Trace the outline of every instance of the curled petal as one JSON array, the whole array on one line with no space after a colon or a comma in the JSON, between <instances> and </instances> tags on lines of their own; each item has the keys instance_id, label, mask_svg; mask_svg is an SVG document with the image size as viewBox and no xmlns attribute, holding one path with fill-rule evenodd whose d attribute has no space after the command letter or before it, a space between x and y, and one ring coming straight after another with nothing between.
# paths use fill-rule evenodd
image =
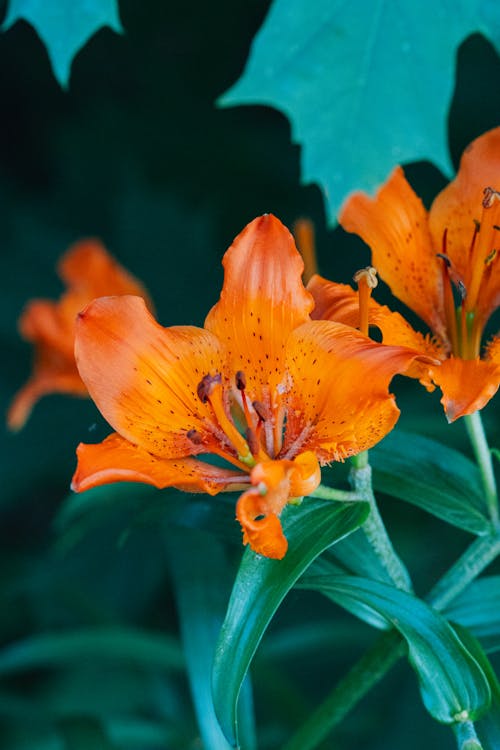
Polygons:
<instances>
[{"instance_id":1,"label":"curled petal","mask_svg":"<svg viewBox=\"0 0 500 750\"><path fill-rule=\"evenodd\" d=\"M388 388L394 374L406 372L414 361L433 362L419 352L400 346L388 346L374 342L350 327L327 321L311 321L298 328L290 337L287 347L287 369L290 375L290 385L288 394L285 441L280 457L289 458L301 451L308 450L314 451L322 463L346 458L371 447L384 437L393 427L399 415L399 411Z\"/></svg>"},{"instance_id":2,"label":"curled petal","mask_svg":"<svg viewBox=\"0 0 500 750\"><path fill-rule=\"evenodd\" d=\"M444 337L445 321L442 294L441 270L435 254L441 250L441 239L437 247L433 246L428 226L426 209L407 181L401 168L397 167L373 199L363 193L356 193L348 199L341 212L339 220L345 230L358 234L372 249L372 262L380 276L390 287L394 295L420 316L438 336Z\"/></svg>"},{"instance_id":3,"label":"curled petal","mask_svg":"<svg viewBox=\"0 0 500 750\"><path fill-rule=\"evenodd\" d=\"M441 388L443 395L441 401L443 405L447 419L451 422L461 417L472 413L483 408L496 393L500 384L500 364L493 361L481 360L465 360L460 358L450 357L432 372L432 378L435 384Z\"/></svg>"},{"instance_id":4,"label":"curled petal","mask_svg":"<svg viewBox=\"0 0 500 750\"><path fill-rule=\"evenodd\" d=\"M321 471L316 454L312 451L306 451L296 456L293 462L293 466L290 473L290 497L301 497L309 495L319 486L321 479Z\"/></svg>"},{"instance_id":5,"label":"curled petal","mask_svg":"<svg viewBox=\"0 0 500 750\"><path fill-rule=\"evenodd\" d=\"M292 330L308 319L313 303L311 296L306 292L301 279L303 263L290 233L274 215L264 215L251 222L235 240L224 256L223 264L225 270L224 283L219 302L210 311L205 322L205 327L217 336L228 350L232 372L245 371L250 399L260 401L271 407L268 394L276 390L284 370L284 342Z\"/></svg>"},{"instance_id":6,"label":"curled petal","mask_svg":"<svg viewBox=\"0 0 500 750\"><path fill-rule=\"evenodd\" d=\"M467 147L463 153L456 178L446 186L433 202L429 215L429 224L435 246L439 247L445 230L447 230L446 250L456 271L466 284L472 270L469 266L471 242L476 222L481 222L483 191L487 186L500 191L500 128L498 127L480 136ZM489 315L500 303L500 265L497 260L490 265L488 283L481 289L481 296L478 302L478 310L481 317L487 319Z\"/></svg>"},{"instance_id":7,"label":"curled petal","mask_svg":"<svg viewBox=\"0 0 500 750\"><path fill-rule=\"evenodd\" d=\"M262 497L257 490L251 489L241 495L236 505L236 518L240 522L243 533L243 544L249 544L253 551L259 554L272 559L281 559L285 556L288 546L280 521L276 514L267 511Z\"/></svg>"},{"instance_id":8,"label":"curled petal","mask_svg":"<svg viewBox=\"0 0 500 750\"><path fill-rule=\"evenodd\" d=\"M113 433L100 444L79 444L77 451L78 465L72 481L72 490L79 492L98 486L118 481L139 482L153 485L158 488L173 487L189 492L202 492L213 495L225 490L236 490L244 488L246 477L235 471L220 468L192 458L176 459L160 459Z\"/></svg>"},{"instance_id":9,"label":"curled petal","mask_svg":"<svg viewBox=\"0 0 500 750\"><path fill-rule=\"evenodd\" d=\"M98 298L80 314L77 322L75 354L80 374L91 396L105 418L119 434L153 454L163 458L177 458L209 451L214 439L210 430L212 415L208 404L203 404L197 392L197 386L206 374L214 375L224 370L224 358L221 344L214 335L205 330L189 326L164 328L154 321L142 298L130 296ZM191 433L198 437L195 442L189 439Z\"/></svg>"}]
</instances>

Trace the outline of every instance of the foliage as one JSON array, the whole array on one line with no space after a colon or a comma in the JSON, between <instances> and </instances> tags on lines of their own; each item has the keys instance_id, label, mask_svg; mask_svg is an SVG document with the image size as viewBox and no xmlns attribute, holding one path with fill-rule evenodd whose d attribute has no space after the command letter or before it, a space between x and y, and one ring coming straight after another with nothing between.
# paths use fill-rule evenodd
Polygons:
<instances>
[{"instance_id":1,"label":"foliage","mask_svg":"<svg viewBox=\"0 0 500 750\"><path fill-rule=\"evenodd\" d=\"M308 497L282 513L290 550L282 561L267 560L243 548L234 515L236 493L211 497L123 482L68 496L77 443L101 441L109 431L91 401L48 396L38 404L22 433L1 433L0 566L0 744L3 750L138 750L205 748L227 750L239 739L242 750L327 748L389 750L429 747L496 750L500 742L500 690L497 679L500 647L500 537L484 500L484 462L461 422L447 426L436 396L401 377L392 384L401 413L399 426L368 454L374 484L363 487L350 460L322 468L322 482L331 497ZM321 273L346 283L363 260L354 238L328 229L344 196L353 189L373 189L398 160L428 159L451 175L448 140L455 158L471 139L500 121L500 102L492 94L500 69L495 49L474 32L482 32L498 48L498 4L489 2L373 4L274 2L177 5L160 2L44 2L9 0L0 39L1 89L4 111L0 124L1 275L5 282L0 302L3 363L0 391L4 412L29 371L31 350L18 336L16 320L27 299L61 295L53 267L67 246L82 236L98 236L149 288L162 324L201 324L221 285L221 251L250 218L271 210L289 226L304 212L315 222ZM390 541L412 577L406 591L395 586L379 548L373 548L365 528L374 511L373 488ZM430 200L444 184L433 168L422 164L408 168L409 178ZM497 399L481 415L490 445L500 445ZM302 168L285 119L272 110L225 107L240 102L268 103L289 115L293 139L302 145ZM261 24L244 76L223 95L241 73L252 38ZM119 32L122 22L127 35L99 34L77 54L102 25ZM46 45L57 86L43 47L21 18L32 24ZM319 190L301 184L317 180L327 195L327 215ZM498 478L498 448L491 449Z\"/></svg>"}]
</instances>

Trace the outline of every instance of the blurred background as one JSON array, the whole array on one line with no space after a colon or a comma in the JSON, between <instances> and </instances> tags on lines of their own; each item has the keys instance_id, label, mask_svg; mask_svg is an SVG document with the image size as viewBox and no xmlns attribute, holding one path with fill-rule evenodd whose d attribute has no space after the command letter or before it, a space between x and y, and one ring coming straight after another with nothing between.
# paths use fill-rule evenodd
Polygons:
<instances>
[{"instance_id":1,"label":"blurred background","mask_svg":"<svg viewBox=\"0 0 500 750\"><path fill-rule=\"evenodd\" d=\"M147 284L162 324L201 323L218 296L222 280L221 257L237 233L255 216L271 211L290 227L299 216L310 216L316 228L320 273L347 283L358 268L368 263L368 251L358 239L326 226L322 196L317 186L300 184L300 147L290 142L290 126L282 114L263 107L217 109L216 99L241 75L252 40L270 4L262 1L165 3L160 0L120 0L120 13L125 35L101 29L74 59L69 90L64 92L53 77L45 48L31 27L22 21L0 36L0 274L1 400L3 413L31 370L31 348L17 335L17 320L25 302L34 297L57 298L63 290L54 267L67 246L81 237L99 236L119 261ZM136 628L171 638L172 654L141 660L125 645L117 658L106 661L95 644L86 656L84 641L70 641L52 657L29 668L8 671L0 655L0 744L1 750L79 748L201 748L180 651L175 599L168 569L168 538L181 526L206 526L223 544L232 571L242 553L231 498L192 501L172 492L158 493L141 488L125 493L119 489L104 508L98 504L82 518L64 512L78 441L97 442L110 431L90 401L51 396L43 399L20 434L1 430L0 563L0 640L3 647L41 634L67 634L98 625ZM371 630L316 595L296 591L285 601L258 657L253 678L260 750L278 748L375 636ZM406 749L454 747L452 733L434 723L421 706L414 674L401 664L342 726L325 748L387 750L399 747L403 735ZM500 59L483 37L473 36L462 45L457 56L457 83L449 119L449 144L455 166L468 141L500 122L500 101L491 82L500 80ZM469 542L468 536L409 506L382 497L381 509L397 546L423 591ZM447 426L436 395L430 396L415 383L396 382L404 429L420 431L468 451L462 424ZM428 204L446 181L430 164L416 164L406 169L411 182ZM484 413L491 444L500 445L497 398ZM420 728L414 739L407 729L412 723ZM378 300L388 300L381 288Z\"/></svg>"}]
</instances>

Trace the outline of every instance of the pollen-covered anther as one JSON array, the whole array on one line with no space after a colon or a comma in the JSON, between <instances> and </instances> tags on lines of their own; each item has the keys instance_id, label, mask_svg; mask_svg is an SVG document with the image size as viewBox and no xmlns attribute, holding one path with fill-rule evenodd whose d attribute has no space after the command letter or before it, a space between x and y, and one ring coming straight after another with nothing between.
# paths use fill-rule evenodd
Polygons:
<instances>
[{"instance_id":1,"label":"pollen-covered anther","mask_svg":"<svg viewBox=\"0 0 500 750\"><path fill-rule=\"evenodd\" d=\"M238 390L243 391L245 390L246 386L246 377L244 372L240 370L236 372L235 379L236 386Z\"/></svg>"},{"instance_id":2,"label":"pollen-covered anther","mask_svg":"<svg viewBox=\"0 0 500 750\"><path fill-rule=\"evenodd\" d=\"M206 403L208 402L213 391L216 386L221 384L222 379L220 372L215 375L208 374L204 376L200 382L197 387L197 394L202 403Z\"/></svg>"},{"instance_id":3,"label":"pollen-covered anther","mask_svg":"<svg viewBox=\"0 0 500 750\"><path fill-rule=\"evenodd\" d=\"M483 191L483 195L482 206L485 208L491 208L495 200L500 200L500 192L496 190L491 187L486 187Z\"/></svg>"},{"instance_id":4,"label":"pollen-covered anther","mask_svg":"<svg viewBox=\"0 0 500 750\"><path fill-rule=\"evenodd\" d=\"M378 284L377 269L372 266L368 266L364 268L359 270L354 274L353 279L358 285L365 284L370 289L376 288Z\"/></svg>"},{"instance_id":5,"label":"pollen-covered anther","mask_svg":"<svg viewBox=\"0 0 500 750\"><path fill-rule=\"evenodd\" d=\"M203 438L200 432L195 429L191 429L186 433L186 437L195 445L201 445L203 442Z\"/></svg>"},{"instance_id":6,"label":"pollen-covered anther","mask_svg":"<svg viewBox=\"0 0 500 750\"><path fill-rule=\"evenodd\" d=\"M258 417L260 422L266 422L268 417L267 410L265 406L262 402L256 400L251 403Z\"/></svg>"}]
</instances>

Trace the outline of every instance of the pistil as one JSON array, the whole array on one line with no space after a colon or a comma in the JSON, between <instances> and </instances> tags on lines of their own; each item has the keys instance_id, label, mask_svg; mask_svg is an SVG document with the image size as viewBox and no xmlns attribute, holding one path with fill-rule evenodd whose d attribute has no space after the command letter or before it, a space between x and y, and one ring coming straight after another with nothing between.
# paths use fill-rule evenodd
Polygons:
<instances>
[{"instance_id":1,"label":"pistil","mask_svg":"<svg viewBox=\"0 0 500 750\"><path fill-rule=\"evenodd\" d=\"M374 267L370 266L359 270L355 273L353 278L358 286L359 310L359 323L358 328L365 336L369 336L369 304L372 291L378 284L377 272Z\"/></svg>"}]
</instances>

